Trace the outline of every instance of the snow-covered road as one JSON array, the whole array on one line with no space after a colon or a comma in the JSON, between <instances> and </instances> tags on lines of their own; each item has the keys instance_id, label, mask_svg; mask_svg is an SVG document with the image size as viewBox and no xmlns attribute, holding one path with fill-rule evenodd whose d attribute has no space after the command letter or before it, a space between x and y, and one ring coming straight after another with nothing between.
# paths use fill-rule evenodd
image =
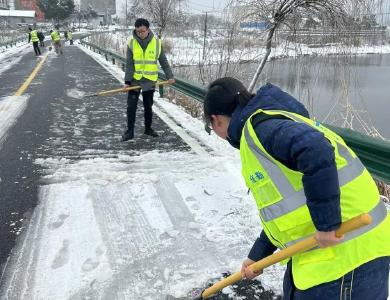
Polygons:
<instances>
[{"instance_id":1,"label":"snow-covered road","mask_svg":"<svg viewBox=\"0 0 390 300\"><path fill-rule=\"evenodd\" d=\"M39 202L24 230L2 276L3 285L0 294L0 299L164 299L167 295L181 297L194 287L200 287L211 278L219 277L223 272L238 270L260 230L255 204L247 193L240 176L239 153L215 136L208 136L203 130L202 121L192 118L181 109L163 99L156 99L156 112L170 123L171 130L178 133L191 147L191 151L176 150L164 151L164 145L157 146L158 150L136 152L98 148L99 142L95 144L83 144L83 149L75 153L70 140L60 144L67 135L65 131L70 129L75 138L90 133L88 125L92 121L85 116L92 107L70 112L68 97L83 98L83 75L75 72L71 75L78 84L67 89L67 95L56 100L54 107L56 116L49 131L58 138L47 142L54 143L56 155L36 159L34 163L45 171L39 190ZM261 276L264 286L280 293L283 268L273 266ZM109 71L121 79L123 75L120 70L101 61ZM14 110L8 109L8 118L16 118L17 102L10 100L8 106L16 105ZM63 156L67 147L73 151L71 157ZM234 296L234 290L226 288L225 293ZM46 63L50 65L54 61L50 58ZM93 128L95 132L103 132L98 128Z\"/></svg>"}]
</instances>

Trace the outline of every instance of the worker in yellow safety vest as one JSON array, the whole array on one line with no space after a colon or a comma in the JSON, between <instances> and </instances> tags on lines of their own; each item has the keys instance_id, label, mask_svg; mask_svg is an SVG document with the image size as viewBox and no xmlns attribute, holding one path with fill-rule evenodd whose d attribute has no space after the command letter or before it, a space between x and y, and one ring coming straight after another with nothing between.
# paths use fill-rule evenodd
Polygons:
<instances>
[{"instance_id":1,"label":"worker in yellow safety vest","mask_svg":"<svg viewBox=\"0 0 390 300\"><path fill-rule=\"evenodd\" d=\"M317 249L294 255L288 262L283 285L283 299L320 300L352 299L357 300L386 300L388 296L390 251L390 218L373 179L368 171L356 155L346 144L342 138L319 122L311 120L305 107L293 97L276 86L269 83L261 87L255 95L250 94L241 82L233 78L225 77L216 80L209 85L204 103L204 113L207 132L213 131L240 151L242 166L242 175L256 202L263 229L242 265L241 272L244 277L251 279L263 273L255 273L248 267L253 263L273 253L277 248L282 249L314 234L319 244ZM371 224L341 237L335 236L335 231L341 223L363 213L369 213L373 219Z\"/></svg>"},{"instance_id":2,"label":"worker in yellow safety vest","mask_svg":"<svg viewBox=\"0 0 390 300\"><path fill-rule=\"evenodd\" d=\"M158 62L159 62L170 84L175 82L172 71L166 57L160 40L154 35L150 29L148 20L140 18L135 21L135 29L133 32L133 38L128 42L127 49L127 58L125 74L125 87L132 85L141 86L144 111L144 119L145 129L144 134L154 137L158 136L157 132L152 129L152 118L153 114L152 109L155 86L158 76ZM134 138L134 127L137 107L140 90L131 90L128 92L127 105L127 129L122 136L122 141L130 140Z\"/></svg>"},{"instance_id":3,"label":"worker in yellow safety vest","mask_svg":"<svg viewBox=\"0 0 390 300\"><path fill-rule=\"evenodd\" d=\"M28 42L29 44L31 40L33 44L33 48L36 56L42 55L39 47L39 42L38 31L34 29L34 31L30 26L29 29L29 37Z\"/></svg>"},{"instance_id":4,"label":"worker in yellow safety vest","mask_svg":"<svg viewBox=\"0 0 390 300\"><path fill-rule=\"evenodd\" d=\"M67 38L69 41L71 46L72 44L73 46L73 35L71 31L69 29L67 32Z\"/></svg>"},{"instance_id":5,"label":"worker in yellow safety vest","mask_svg":"<svg viewBox=\"0 0 390 300\"><path fill-rule=\"evenodd\" d=\"M63 52L62 48L60 35L58 31L56 30L50 30L50 33L53 46L54 44L55 52L58 54L63 54Z\"/></svg>"}]
</instances>

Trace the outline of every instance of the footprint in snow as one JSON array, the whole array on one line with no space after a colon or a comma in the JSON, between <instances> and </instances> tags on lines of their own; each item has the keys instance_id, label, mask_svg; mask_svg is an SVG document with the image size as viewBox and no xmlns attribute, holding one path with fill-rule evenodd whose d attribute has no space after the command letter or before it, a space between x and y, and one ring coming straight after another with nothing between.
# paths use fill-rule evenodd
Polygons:
<instances>
[{"instance_id":1,"label":"footprint in snow","mask_svg":"<svg viewBox=\"0 0 390 300\"><path fill-rule=\"evenodd\" d=\"M69 242L68 240L64 240L61 249L57 252L56 256L53 261L51 267L52 269L56 269L61 267L65 265L69 260Z\"/></svg>"},{"instance_id":2,"label":"footprint in snow","mask_svg":"<svg viewBox=\"0 0 390 300\"><path fill-rule=\"evenodd\" d=\"M81 268L83 272L89 272L95 269L101 263L98 261L94 261L90 258L89 258L85 260Z\"/></svg>"},{"instance_id":3,"label":"footprint in snow","mask_svg":"<svg viewBox=\"0 0 390 300\"><path fill-rule=\"evenodd\" d=\"M64 222L69 216L70 215L65 214L61 214L57 216L57 220L53 222L52 222L47 226L51 229L56 229L62 226Z\"/></svg>"}]
</instances>

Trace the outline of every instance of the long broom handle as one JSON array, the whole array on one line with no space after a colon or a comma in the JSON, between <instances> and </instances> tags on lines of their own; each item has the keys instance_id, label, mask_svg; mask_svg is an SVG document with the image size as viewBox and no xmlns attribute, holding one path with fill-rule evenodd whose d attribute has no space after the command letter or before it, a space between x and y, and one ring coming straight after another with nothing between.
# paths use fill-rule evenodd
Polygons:
<instances>
[{"instance_id":1,"label":"long broom handle","mask_svg":"<svg viewBox=\"0 0 390 300\"><path fill-rule=\"evenodd\" d=\"M130 86L126 88L122 88L111 90L99 92L95 94L89 96L105 96L110 95L115 93L124 92L131 90L141 89L141 86ZM166 81L161 81L154 84L157 86L167 84L170 82Z\"/></svg>"},{"instance_id":2,"label":"long broom handle","mask_svg":"<svg viewBox=\"0 0 390 300\"><path fill-rule=\"evenodd\" d=\"M318 246L318 243L314 236L312 236L284 249L279 251L256 262L249 266L250 270L257 272L267 267L279 262L292 256L298 253L303 252ZM357 229L363 226L370 224L372 219L369 214L362 214L342 223L340 227L336 231L336 236L340 237L346 233ZM212 295L218 292L227 286L231 285L241 280L242 278L241 272L237 272L216 283L212 286L204 290L202 294L202 299L206 299Z\"/></svg>"}]
</instances>

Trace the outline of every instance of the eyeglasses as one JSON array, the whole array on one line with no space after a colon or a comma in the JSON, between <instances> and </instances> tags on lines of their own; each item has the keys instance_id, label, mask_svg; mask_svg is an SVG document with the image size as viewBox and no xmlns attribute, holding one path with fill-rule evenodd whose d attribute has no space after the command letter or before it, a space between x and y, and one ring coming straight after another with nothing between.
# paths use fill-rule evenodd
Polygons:
<instances>
[{"instance_id":1,"label":"eyeglasses","mask_svg":"<svg viewBox=\"0 0 390 300\"><path fill-rule=\"evenodd\" d=\"M135 30L137 34L141 35L147 33L148 33L148 29L146 30L141 30L143 31L137 30Z\"/></svg>"}]
</instances>

